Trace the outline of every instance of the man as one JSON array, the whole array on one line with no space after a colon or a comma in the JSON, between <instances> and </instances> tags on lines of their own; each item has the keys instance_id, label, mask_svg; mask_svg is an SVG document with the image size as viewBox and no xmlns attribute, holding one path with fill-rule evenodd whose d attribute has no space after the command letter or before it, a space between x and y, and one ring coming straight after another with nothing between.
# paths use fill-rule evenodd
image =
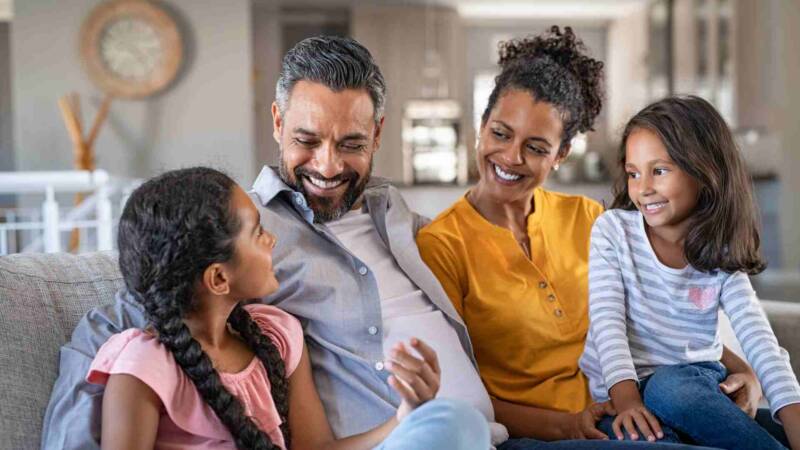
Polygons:
<instances>
[{"instance_id":1,"label":"man","mask_svg":"<svg viewBox=\"0 0 800 450\"><path fill-rule=\"evenodd\" d=\"M304 326L316 384L334 434L343 437L375 428L395 414L400 398L387 382L390 374L385 359L395 344L417 336L437 351L442 377L438 398L414 412L390 434L381 448L413 449L418 448L489 449L488 421L493 421L492 406L478 376L466 329L438 283L420 258L413 240L421 219L409 211L397 191L383 180L370 180L373 156L379 147L385 97L384 80L367 49L351 39L318 36L299 43L285 57L273 107L275 137L281 148L279 173L265 166L250 193L260 210L264 227L277 235L278 242L274 252L275 272L280 284L279 291L265 300L295 315ZM80 322L69 344L62 348L60 371L44 421L42 448L97 448L103 388L83 382L94 354L110 335L130 327L145 327L141 306L121 292L115 304L90 311ZM504 427L492 424L495 443L507 438ZM481 419L475 408L487 419Z\"/></svg>"}]
</instances>

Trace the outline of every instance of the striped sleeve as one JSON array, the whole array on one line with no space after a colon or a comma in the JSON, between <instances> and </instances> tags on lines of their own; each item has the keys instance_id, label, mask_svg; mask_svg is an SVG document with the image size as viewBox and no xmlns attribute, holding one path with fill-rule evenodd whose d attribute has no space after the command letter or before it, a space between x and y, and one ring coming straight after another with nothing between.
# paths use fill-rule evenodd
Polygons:
<instances>
[{"instance_id":1,"label":"striped sleeve","mask_svg":"<svg viewBox=\"0 0 800 450\"><path fill-rule=\"evenodd\" d=\"M773 418L777 421L776 412L788 404L800 403L800 387L790 365L788 353L780 347L746 274L742 272L737 272L728 277L723 284L720 298L721 306L730 319L732 327L744 351L748 361L755 370L769 404Z\"/></svg>"},{"instance_id":2,"label":"striped sleeve","mask_svg":"<svg viewBox=\"0 0 800 450\"><path fill-rule=\"evenodd\" d=\"M591 333L605 384L609 390L617 383L626 380L639 381L633 362L627 336L625 290L616 246L621 244L611 236L623 236L622 230L614 230L621 225L615 223L614 217L608 213L599 216L592 229L589 262L589 308Z\"/></svg>"}]
</instances>

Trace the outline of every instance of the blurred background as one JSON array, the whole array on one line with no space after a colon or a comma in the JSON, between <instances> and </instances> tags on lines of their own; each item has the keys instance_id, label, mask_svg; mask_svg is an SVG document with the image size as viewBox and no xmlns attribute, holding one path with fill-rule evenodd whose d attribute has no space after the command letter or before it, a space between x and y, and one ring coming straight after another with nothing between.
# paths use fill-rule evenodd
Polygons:
<instances>
[{"instance_id":1,"label":"blurred background","mask_svg":"<svg viewBox=\"0 0 800 450\"><path fill-rule=\"evenodd\" d=\"M0 252L72 250L85 251L113 246L113 221L126 194L137 181L168 169L205 163L225 170L247 187L264 164L275 164L279 153L272 137L270 109L282 55L300 39L319 34L351 36L369 48L387 78L388 98L382 147L375 157L374 174L389 178L401 188L412 209L433 217L464 193L475 180L474 151L476 127L497 73L497 42L539 33L553 25L572 26L595 58L605 61L607 94L595 131L576 137L570 158L548 182L550 189L586 195L608 204L620 131L627 119L649 102L671 94L695 93L714 103L734 131L753 178L763 222L762 243L770 268L756 280L761 297L800 301L800 93L800 1L796 0L297 0L127 0L123 3L148 2L167 13L179 32L181 53L177 73L164 89L139 98L106 101L106 90L89 75L81 31L95 10L106 2L95 0L0 0L0 173ZM64 173L80 167L75 133L88 134L96 116L102 116L91 144L93 166L104 175L70 180ZM145 28L129 27L128 35L151 33ZM86 191L85 200L76 204L75 191ZM46 225L55 221L57 230L48 234Z\"/></svg>"}]
</instances>

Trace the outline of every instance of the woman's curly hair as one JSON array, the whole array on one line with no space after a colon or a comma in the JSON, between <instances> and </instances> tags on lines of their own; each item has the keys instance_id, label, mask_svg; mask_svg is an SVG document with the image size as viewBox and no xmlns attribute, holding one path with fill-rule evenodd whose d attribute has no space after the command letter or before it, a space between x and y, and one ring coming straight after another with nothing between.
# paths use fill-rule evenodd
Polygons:
<instances>
[{"instance_id":1,"label":"woman's curly hair","mask_svg":"<svg viewBox=\"0 0 800 450\"><path fill-rule=\"evenodd\" d=\"M536 36L502 42L499 47L499 64L502 70L495 80L495 86L482 116L482 124L486 123L498 99L509 90L517 89L528 92L538 101L543 101L551 104L560 112L563 125L563 130L560 151L564 151L565 147L577 133L592 130L594 122L601 110L604 95L603 76L603 63L586 55L587 49L583 43L574 33L571 27L565 27L563 31L555 25L547 32Z\"/></svg>"},{"instance_id":2,"label":"woman's curly hair","mask_svg":"<svg viewBox=\"0 0 800 450\"><path fill-rule=\"evenodd\" d=\"M196 307L193 289L208 265L229 261L234 257L235 238L242 227L230 205L236 183L227 176L213 169L199 167L168 172L144 183L133 192L125 205L119 224L118 241L120 267L127 288L137 301L143 305L150 323L157 333L158 339L170 352L204 399L231 433L238 449L279 449L245 412L241 402L225 388L211 361L182 319ZM228 319L230 325L263 363L271 385L271 393L282 422L280 426L288 449L290 440L288 425L288 388L284 363L276 346L265 336L247 311L239 303Z\"/></svg>"}]
</instances>

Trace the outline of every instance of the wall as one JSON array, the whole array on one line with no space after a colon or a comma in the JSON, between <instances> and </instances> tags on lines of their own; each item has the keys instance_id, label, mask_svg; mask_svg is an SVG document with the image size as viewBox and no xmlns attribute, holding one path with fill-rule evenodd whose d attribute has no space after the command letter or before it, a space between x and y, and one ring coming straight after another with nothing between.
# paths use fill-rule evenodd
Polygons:
<instances>
[{"instance_id":1,"label":"wall","mask_svg":"<svg viewBox=\"0 0 800 450\"><path fill-rule=\"evenodd\" d=\"M187 52L186 63L177 83L161 95L140 101L117 100L112 104L110 115L99 136L95 149L98 165L116 175L145 177L166 169L198 164L210 164L224 169L242 183L250 184L259 169L253 142L253 95L251 61L250 2L246 0L166 0L165 4L173 11L184 32ZM16 2L11 39L12 55L12 81L16 170L63 170L72 168L72 148L57 105L58 98L71 91L80 93L85 124L92 121L103 94L91 84L81 66L78 56L78 35L82 22L99 0L71 0L68 7L59 0L26 0Z\"/></svg>"},{"instance_id":2,"label":"wall","mask_svg":"<svg viewBox=\"0 0 800 450\"><path fill-rule=\"evenodd\" d=\"M401 133L404 103L409 99L420 98L425 80L422 74L425 49L425 36L426 10L432 15L433 29L429 37L431 45L435 45L442 59L443 77L448 80L449 96L464 104L470 98L464 90L463 71L466 49L460 20L456 11L449 9L418 6L362 6L352 9L351 21L351 36L367 47L380 67L387 83L387 101L381 147L375 156L374 173L398 182L402 180L403 166ZM465 117L461 125L463 130L469 119Z\"/></svg>"},{"instance_id":3,"label":"wall","mask_svg":"<svg viewBox=\"0 0 800 450\"><path fill-rule=\"evenodd\" d=\"M797 50L800 34L797 25L800 21L800 4L787 0L777 0L766 2L755 0L738 0L736 4L736 39L734 48L736 52L736 116L741 127L759 127L776 135L781 144L781 159L778 176L780 183L778 198L768 199L773 204L777 203L780 216L780 247L782 254L781 261L771 261L772 266L792 271L800 270L800 204L797 200L797 194L800 190L800 146L800 92L795 84L800 78L800 55Z\"/></svg>"},{"instance_id":4,"label":"wall","mask_svg":"<svg viewBox=\"0 0 800 450\"><path fill-rule=\"evenodd\" d=\"M13 141L12 132L13 128L11 110L11 65L10 44L9 40L10 34L10 23L6 22L0 21L0 171L13 171L15 166L14 161Z\"/></svg>"},{"instance_id":5,"label":"wall","mask_svg":"<svg viewBox=\"0 0 800 450\"><path fill-rule=\"evenodd\" d=\"M280 11L279 5L275 3L262 2L254 4L252 12L253 53L254 81L254 132L257 160L263 164L276 165L279 157L279 148L272 135L273 129L271 111L271 105L275 97L275 88L279 74L281 61L283 56L281 49L282 45Z\"/></svg>"},{"instance_id":6,"label":"wall","mask_svg":"<svg viewBox=\"0 0 800 450\"><path fill-rule=\"evenodd\" d=\"M632 9L630 13L613 21L608 28L608 50L606 63L607 97L607 125L612 143L616 145L619 141L625 125L630 118L648 103L648 63L647 59L649 43L647 3L638 8ZM606 161L613 166L617 163L615 152L611 152L614 156Z\"/></svg>"}]
</instances>

